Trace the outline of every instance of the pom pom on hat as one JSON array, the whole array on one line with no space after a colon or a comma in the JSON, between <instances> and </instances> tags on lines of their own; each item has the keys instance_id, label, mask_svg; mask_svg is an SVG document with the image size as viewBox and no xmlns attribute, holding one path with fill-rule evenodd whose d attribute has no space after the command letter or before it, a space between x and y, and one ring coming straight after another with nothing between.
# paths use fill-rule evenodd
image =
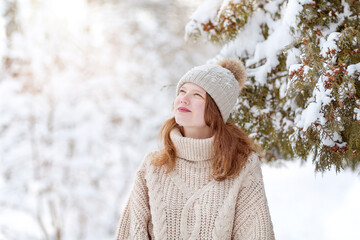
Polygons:
<instances>
[{"instance_id":1,"label":"pom pom on hat","mask_svg":"<svg viewBox=\"0 0 360 240\"><path fill-rule=\"evenodd\" d=\"M245 87L245 83L247 78L247 76L245 68L243 64L240 60L236 59L232 58L234 59L226 59L222 60L217 64L224 68L230 70L228 71L232 72L235 78L238 82L239 83L240 91Z\"/></svg>"}]
</instances>

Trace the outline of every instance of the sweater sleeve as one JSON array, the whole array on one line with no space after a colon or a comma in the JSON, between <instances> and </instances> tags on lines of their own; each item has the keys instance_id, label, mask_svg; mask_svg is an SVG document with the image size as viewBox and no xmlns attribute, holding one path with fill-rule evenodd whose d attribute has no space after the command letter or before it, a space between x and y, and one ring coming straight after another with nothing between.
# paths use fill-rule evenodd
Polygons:
<instances>
[{"instance_id":1,"label":"sweater sleeve","mask_svg":"<svg viewBox=\"0 0 360 240\"><path fill-rule=\"evenodd\" d=\"M135 179L132 191L131 190L130 196L123 212L120 218L119 225L117 231L116 240L123 240L127 239L136 240L142 240L151 239L151 232L152 226L150 214L150 210L148 192L148 188L146 183L145 174L145 164L147 157L145 159L138 170Z\"/></svg>"},{"instance_id":2,"label":"sweater sleeve","mask_svg":"<svg viewBox=\"0 0 360 240\"><path fill-rule=\"evenodd\" d=\"M255 154L249 158L249 161L243 170L245 175L244 178L244 183L241 188L237 198L235 209L235 216L233 228L232 239L261 240L275 240L273 228L265 193L260 163L257 155Z\"/></svg>"}]
</instances>

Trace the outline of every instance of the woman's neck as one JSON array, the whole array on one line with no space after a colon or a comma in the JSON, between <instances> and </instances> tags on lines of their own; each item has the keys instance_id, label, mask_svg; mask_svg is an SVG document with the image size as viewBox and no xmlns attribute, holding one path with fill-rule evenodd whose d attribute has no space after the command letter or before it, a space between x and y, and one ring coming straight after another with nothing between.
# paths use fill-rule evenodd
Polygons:
<instances>
[{"instance_id":1,"label":"woman's neck","mask_svg":"<svg viewBox=\"0 0 360 240\"><path fill-rule=\"evenodd\" d=\"M209 138L212 136L212 132L210 127L206 126L207 127L199 128L184 127L184 137L192 138L197 139L204 139Z\"/></svg>"}]
</instances>

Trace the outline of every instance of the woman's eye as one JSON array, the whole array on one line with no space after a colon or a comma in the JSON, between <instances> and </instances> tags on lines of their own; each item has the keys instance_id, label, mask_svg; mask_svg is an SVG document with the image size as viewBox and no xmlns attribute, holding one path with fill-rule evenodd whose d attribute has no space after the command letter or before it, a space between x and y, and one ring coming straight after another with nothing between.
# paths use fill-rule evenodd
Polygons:
<instances>
[{"instance_id":1,"label":"woman's eye","mask_svg":"<svg viewBox=\"0 0 360 240\"><path fill-rule=\"evenodd\" d=\"M196 94L194 95L202 98L202 95L198 93L194 93Z\"/></svg>"}]
</instances>

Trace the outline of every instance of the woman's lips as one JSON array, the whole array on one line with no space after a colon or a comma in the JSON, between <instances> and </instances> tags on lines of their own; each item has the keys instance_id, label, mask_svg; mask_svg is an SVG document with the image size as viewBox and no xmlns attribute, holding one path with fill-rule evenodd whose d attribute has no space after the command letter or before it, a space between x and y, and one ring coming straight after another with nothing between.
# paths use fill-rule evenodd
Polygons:
<instances>
[{"instance_id":1,"label":"woman's lips","mask_svg":"<svg viewBox=\"0 0 360 240\"><path fill-rule=\"evenodd\" d=\"M178 110L180 112L192 112L190 110L184 107L179 107Z\"/></svg>"}]
</instances>

